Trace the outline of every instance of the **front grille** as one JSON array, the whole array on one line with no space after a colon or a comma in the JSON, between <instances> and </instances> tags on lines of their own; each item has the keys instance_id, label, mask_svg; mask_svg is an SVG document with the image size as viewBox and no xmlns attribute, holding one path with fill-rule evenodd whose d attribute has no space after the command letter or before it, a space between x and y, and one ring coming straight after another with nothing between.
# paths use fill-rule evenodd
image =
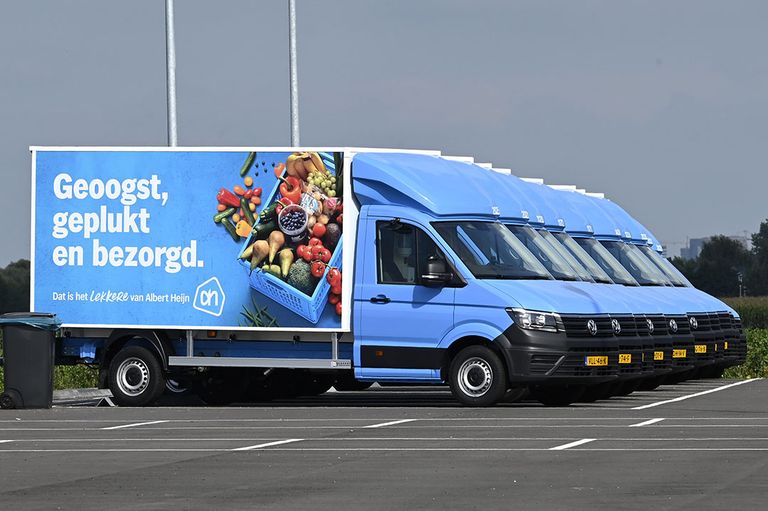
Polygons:
<instances>
[{"instance_id":1,"label":"front grille","mask_svg":"<svg viewBox=\"0 0 768 511\"><path fill-rule=\"evenodd\" d=\"M636 331L639 336L651 335L648 327L647 320L646 316L642 315L635 315L634 320Z\"/></svg>"},{"instance_id":2,"label":"front grille","mask_svg":"<svg viewBox=\"0 0 768 511\"><path fill-rule=\"evenodd\" d=\"M710 315L707 313L692 313L687 316L695 319L697 323L697 328L692 331L696 332L706 332L712 330L713 323L710 320ZM719 329L719 320L715 314L714 322Z\"/></svg>"},{"instance_id":3,"label":"front grille","mask_svg":"<svg viewBox=\"0 0 768 511\"><path fill-rule=\"evenodd\" d=\"M688 321L688 317L683 315L671 315L665 317L665 323L664 331L671 335L686 335L690 333L690 326ZM674 319L677 325L677 332L673 332L669 325L669 321Z\"/></svg>"},{"instance_id":4,"label":"front grille","mask_svg":"<svg viewBox=\"0 0 768 511\"><path fill-rule=\"evenodd\" d=\"M733 318L729 313L725 312L719 312L718 315L719 321L719 325L721 330L731 330L733 327Z\"/></svg>"},{"instance_id":5,"label":"front grille","mask_svg":"<svg viewBox=\"0 0 768 511\"><path fill-rule=\"evenodd\" d=\"M606 315L561 315L562 323L567 337L582 338L599 337L611 337L614 335L611 323L611 317ZM591 334L588 329L587 324L590 320L594 320L597 328L595 335Z\"/></svg>"}]
</instances>

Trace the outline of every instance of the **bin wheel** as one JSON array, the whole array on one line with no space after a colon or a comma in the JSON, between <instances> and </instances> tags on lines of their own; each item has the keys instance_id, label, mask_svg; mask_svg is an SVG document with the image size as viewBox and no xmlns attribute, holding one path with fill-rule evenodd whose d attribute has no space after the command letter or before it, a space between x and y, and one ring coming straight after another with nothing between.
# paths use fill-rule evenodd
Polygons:
<instances>
[{"instance_id":1,"label":"bin wheel","mask_svg":"<svg viewBox=\"0 0 768 511\"><path fill-rule=\"evenodd\" d=\"M113 395L114 402L120 406L146 406L158 399L165 389L166 382L160 363L152 352L141 346L127 346L119 351L112 360L109 367L109 387Z\"/></svg>"},{"instance_id":2,"label":"bin wheel","mask_svg":"<svg viewBox=\"0 0 768 511\"><path fill-rule=\"evenodd\" d=\"M0 408L5 409L12 409L16 408L16 404L12 396L8 393L0 394Z\"/></svg>"},{"instance_id":3,"label":"bin wheel","mask_svg":"<svg viewBox=\"0 0 768 511\"><path fill-rule=\"evenodd\" d=\"M449 375L449 383L452 394L460 403L470 406L490 406L495 404L503 397L507 390L506 373L504 366L499 357L489 348L479 345L475 345L464 348L454 358L450 366Z\"/></svg>"}]
</instances>

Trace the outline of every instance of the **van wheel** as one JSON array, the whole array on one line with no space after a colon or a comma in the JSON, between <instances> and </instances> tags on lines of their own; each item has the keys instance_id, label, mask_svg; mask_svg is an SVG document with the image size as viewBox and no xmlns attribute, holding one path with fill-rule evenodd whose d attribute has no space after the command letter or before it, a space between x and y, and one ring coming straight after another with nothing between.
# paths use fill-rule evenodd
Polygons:
<instances>
[{"instance_id":1,"label":"van wheel","mask_svg":"<svg viewBox=\"0 0 768 511\"><path fill-rule=\"evenodd\" d=\"M506 372L503 364L497 355L489 348L479 345L474 345L463 349L456 355L451 364L449 374L449 383L452 394L461 403L470 406L491 406L498 402L504 395L507 389Z\"/></svg>"},{"instance_id":2,"label":"van wheel","mask_svg":"<svg viewBox=\"0 0 768 511\"><path fill-rule=\"evenodd\" d=\"M149 405L158 399L165 389L166 382L160 363L155 355L149 350L141 346L127 346L119 351L110 362L109 369L109 388L112 393L114 402L120 406L131 406L136 407Z\"/></svg>"}]
</instances>

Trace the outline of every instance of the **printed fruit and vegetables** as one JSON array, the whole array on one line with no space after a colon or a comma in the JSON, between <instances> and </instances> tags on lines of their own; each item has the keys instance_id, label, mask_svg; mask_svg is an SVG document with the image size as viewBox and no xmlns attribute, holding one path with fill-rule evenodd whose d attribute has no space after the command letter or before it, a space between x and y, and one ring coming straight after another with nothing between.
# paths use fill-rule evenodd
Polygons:
<instances>
[{"instance_id":1,"label":"printed fruit and vegetables","mask_svg":"<svg viewBox=\"0 0 768 511\"><path fill-rule=\"evenodd\" d=\"M272 163L272 170L267 173L266 164L256 153L250 153L236 175L216 192L214 223L220 224L232 240L242 245L239 257L250 272L259 271L311 297L320 282L325 279L329 286L328 305L336 314L341 315L341 289L342 273L340 268L330 266L330 262L341 238L343 215L343 181L341 153L293 152L282 162ZM262 187L255 186L258 180L264 183L264 178L274 175L275 196L265 196Z\"/></svg>"}]
</instances>

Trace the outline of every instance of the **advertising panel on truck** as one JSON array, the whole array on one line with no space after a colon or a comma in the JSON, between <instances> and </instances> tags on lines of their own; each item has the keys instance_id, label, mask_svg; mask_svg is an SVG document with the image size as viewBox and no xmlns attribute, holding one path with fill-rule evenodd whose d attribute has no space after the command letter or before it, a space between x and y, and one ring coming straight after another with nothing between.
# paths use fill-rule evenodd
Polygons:
<instances>
[{"instance_id":1,"label":"advertising panel on truck","mask_svg":"<svg viewBox=\"0 0 768 511\"><path fill-rule=\"evenodd\" d=\"M136 326L157 328L322 330L349 331L349 283L344 282L344 209L350 186L344 182L344 150L301 150L124 148L33 148L32 252L33 262L32 310L54 310L65 326Z\"/></svg>"}]
</instances>

